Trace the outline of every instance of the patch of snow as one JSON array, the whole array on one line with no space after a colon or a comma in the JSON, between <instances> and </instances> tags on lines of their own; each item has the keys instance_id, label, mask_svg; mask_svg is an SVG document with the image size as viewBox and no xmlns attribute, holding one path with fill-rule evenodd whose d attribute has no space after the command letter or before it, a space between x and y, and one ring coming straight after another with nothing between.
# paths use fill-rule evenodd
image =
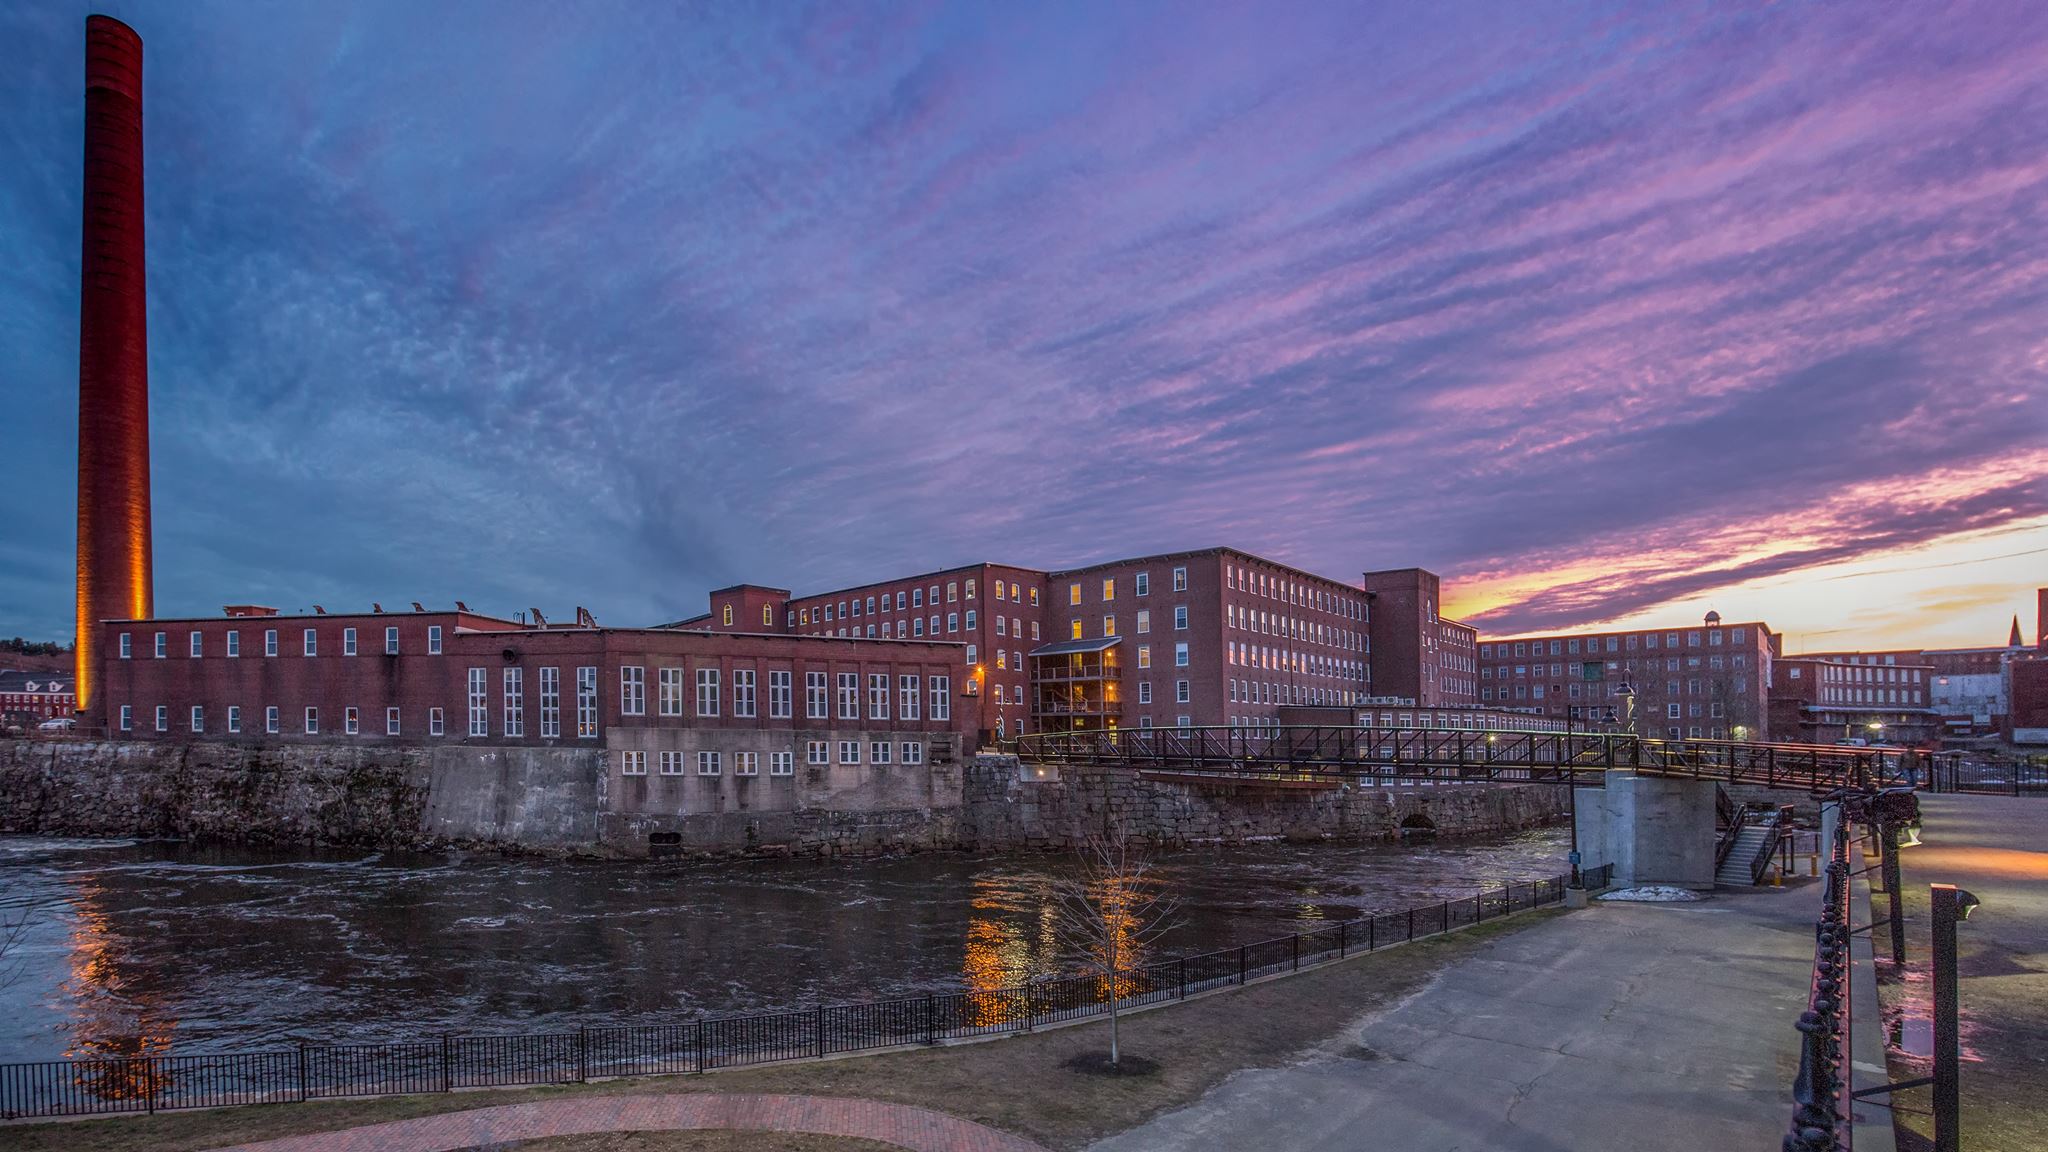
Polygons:
<instances>
[{"instance_id":1,"label":"patch of snow","mask_svg":"<svg viewBox=\"0 0 2048 1152\"><path fill-rule=\"evenodd\" d=\"M1639 902L1691 902L1701 900L1700 894L1687 889L1663 885L1651 885L1621 889L1601 895L1597 899L1604 901Z\"/></svg>"}]
</instances>

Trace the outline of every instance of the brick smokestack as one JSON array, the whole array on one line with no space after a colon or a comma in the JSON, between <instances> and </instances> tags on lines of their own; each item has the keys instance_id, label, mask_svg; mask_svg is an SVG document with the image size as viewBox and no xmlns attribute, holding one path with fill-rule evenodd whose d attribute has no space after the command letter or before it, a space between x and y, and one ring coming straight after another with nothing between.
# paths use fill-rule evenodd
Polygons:
<instances>
[{"instance_id":1,"label":"brick smokestack","mask_svg":"<svg viewBox=\"0 0 2048 1152\"><path fill-rule=\"evenodd\" d=\"M81 710L93 704L99 670L99 622L106 619L138 619L153 616L143 192L142 41L130 27L112 17L93 15L87 18L79 412L76 688Z\"/></svg>"}]
</instances>

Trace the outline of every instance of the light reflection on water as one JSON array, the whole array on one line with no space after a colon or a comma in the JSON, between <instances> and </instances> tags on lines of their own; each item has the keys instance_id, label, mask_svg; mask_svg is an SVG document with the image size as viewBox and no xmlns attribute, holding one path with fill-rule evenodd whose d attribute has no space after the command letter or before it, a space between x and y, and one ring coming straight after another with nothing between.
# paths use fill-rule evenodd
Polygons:
<instances>
[{"instance_id":1,"label":"light reflection on water","mask_svg":"<svg viewBox=\"0 0 2048 1152\"><path fill-rule=\"evenodd\" d=\"M18 982L0 992L0 1061L243 1048L308 1040L380 1041L436 1032L530 1030L958 989L990 990L1061 972L1050 883L1067 865L1063 857L930 855L863 861L634 864L516 860L455 855L201 848L175 844L0 837L0 909L35 912ZM1165 955L1255 940L1561 871L1564 830L1554 829L1495 839L1424 844L1262 845L1168 855L1155 870L1177 896L1179 925L1155 945Z\"/></svg>"}]
</instances>

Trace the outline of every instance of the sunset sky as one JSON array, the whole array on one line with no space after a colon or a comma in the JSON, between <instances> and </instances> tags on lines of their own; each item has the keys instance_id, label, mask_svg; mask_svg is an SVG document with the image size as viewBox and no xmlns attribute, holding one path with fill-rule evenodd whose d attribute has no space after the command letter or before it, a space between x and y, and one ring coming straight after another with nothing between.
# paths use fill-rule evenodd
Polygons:
<instances>
[{"instance_id":1,"label":"sunset sky","mask_svg":"<svg viewBox=\"0 0 2048 1152\"><path fill-rule=\"evenodd\" d=\"M807 591L984 559L1044 567L1226 543L1334 577L1415 564L1444 574L1447 608L1493 635L1594 623L1764 619L1799 649L1999 644L2048 578L2048 4L1897 5L889 4L150 3L106 1L144 37L157 610L210 614L231 601L335 609L424 602L645 624L702 612L707 589L745 580ZM27 1L0 6L0 394L8 467L0 492L0 635L69 639L72 613L84 4Z\"/></svg>"}]
</instances>

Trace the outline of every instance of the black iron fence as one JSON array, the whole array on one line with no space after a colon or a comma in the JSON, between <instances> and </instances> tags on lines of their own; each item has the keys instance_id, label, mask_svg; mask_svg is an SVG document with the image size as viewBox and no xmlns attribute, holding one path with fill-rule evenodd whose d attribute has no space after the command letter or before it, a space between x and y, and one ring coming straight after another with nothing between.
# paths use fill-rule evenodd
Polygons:
<instances>
[{"instance_id":1,"label":"black iron fence","mask_svg":"<svg viewBox=\"0 0 2048 1152\"><path fill-rule=\"evenodd\" d=\"M1832 835L1822 891L1822 909L1816 925L1816 946L1809 991L1809 1006L1794 1024L1801 1035L1801 1056L1792 1091L1795 1108L1790 1130L1782 1145L1784 1152L1832 1152L1844 1148L1849 1129L1848 1023L1850 1019L1849 884L1848 839L1850 816L1846 804Z\"/></svg>"},{"instance_id":2,"label":"black iron fence","mask_svg":"<svg viewBox=\"0 0 2048 1152\"><path fill-rule=\"evenodd\" d=\"M2048 795L2048 757L2032 757L1966 758L1958 753L1935 756L1929 768L1928 791L1942 793L1970 793L2016 795Z\"/></svg>"},{"instance_id":3,"label":"black iron fence","mask_svg":"<svg viewBox=\"0 0 2048 1152\"><path fill-rule=\"evenodd\" d=\"M227 1106L340 1097L451 1091L460 1088L540 1085L625 1076L684 1073L999 1035L1105 1014L1113 995L1120 1009L1144 1006L1303 968L1559 902L1568 880L1560 876L1356 919L1218 951L1167 959L1108 976L1047 980L1014 987L949 992L883 1001L818 1005L779 1012L648 1025L594 1027L554 1033L460 1036L376 1044L313 1044L261 1052L0 1064L0 1118L41 1117ZM1605 866L1582 871L1587 888L1605 887L1612 869Z\"/></svg>"}]
</instances>

